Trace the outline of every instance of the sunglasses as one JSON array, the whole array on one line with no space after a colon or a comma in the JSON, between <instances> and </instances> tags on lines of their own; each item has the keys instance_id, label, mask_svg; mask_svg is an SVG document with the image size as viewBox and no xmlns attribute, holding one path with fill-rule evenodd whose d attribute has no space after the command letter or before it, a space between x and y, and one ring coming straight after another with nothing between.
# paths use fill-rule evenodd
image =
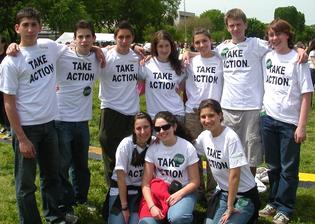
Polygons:
<instances>
[{"instance_id":1,"label":"sunglasses","mask_svg":"<svg viewBox=\"0 0 315 224\"><path fill-rule=\"evenodd\" d=\"M154 126L154 130L157 132L160 132L162 128L163 130L164 131L169 130L172 125L170 124L164 124L166 125L158 126Z\"/></svg>"}]
</instances>

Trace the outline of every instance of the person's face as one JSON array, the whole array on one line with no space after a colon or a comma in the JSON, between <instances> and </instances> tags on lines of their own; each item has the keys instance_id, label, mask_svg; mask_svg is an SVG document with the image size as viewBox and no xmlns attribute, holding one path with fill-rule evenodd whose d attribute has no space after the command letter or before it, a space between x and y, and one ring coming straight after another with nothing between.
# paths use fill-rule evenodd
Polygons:
<instances>
[{"instance_id":1,"label":"person's face","mask_svg":"<svg viewBox=\"0 0 315 224\"><path fill-rule=\"evenodd\" d=\"M117 45L118 48L126 50L127 49L129 50L134 39L134 38L130 30L126 29L121 29L117 32L117 36L115 38Z\"/></svg>"},{"instance_id":2,"label":"person's face","mask_svg":"<svg viewBox=\"0 0 315 224\"><path fill-rule=\"evenodd\" d=\"M288 41L289 37L286 33L282 32L275 32L274 30L270 29L268 32L268 39L271 46L275 51L280 52L283 50L286 50L288 47Z\"/></svg>"},{"instance_id":3,"label":"person's face","mask_svg":"<svg viewBox=\"0 0 315 224\"><path fill-rule=\"evenodd\" d=\"M155 122L154 128L156 132L157 136L157 138L161 140L162 142L166 142L172 140L175 136L174 131L175 133L176 127L176 125L173 126L167 122L167 121L162 118L157 118Z\"/></svg>"},{"instance_id":4,"label":"person's face","mask_svg":"<svg viewBox=\"0 0 315 224\"><path fill-rule=\"evenodd\" d=\"M134 127L134 131L136 135L137 141L137 143L146 143L149 139L151 136L151 126L148 120L143 118L144 119L137 119L135 122Z\"/></svg>"},{"instance_id":5,"label":"person's face","mask_svg":"<svg viewBox=\"0 0 315 224\"><path fill-rule=\"evenodd\" d=\"M222 113L219 114L214 111L211 107L206 107L200 110L200 121L204 129L207 130L211 131L213 134L221 125Z\"/></svg>"},{"instance_id":6,"label":"person's face","mask_svg":"<svg viewBox=\"0 0 315 224\"><path fill-rule=\"evenodd\" d=\"M171 53L171 45L169 41L167 40L162 39L160 40L159 40L156 46L157 51L158 59L162 61L168 61L169 57L169 56Z\"/></svg>"},{"instance_id":7,"label":"person's face","mask_svg":"<svg viewBox=\"0 0 315 224\"><path fill-rule=\"evenodd\" d=\"M93 44L95 40L95 36L93 36L91 30L86 28L78 28L76 32L76 36L74 40L76 43L77 51L78 49L79 53L85 53L90 51Z\"/></svg>"},{"instance_id":8,"label":"person's face","mask_svg":"<svg viewBox=\"0 0 315 224\"><path fill-rule=\"evenodd\" d=\"M241 19L228 19L227 22L227 29L228 31L231 35L233 40L242 41L245 37L245 31L247 28L247 24Z\"/></svg>"},{"instance_id":9,"label":"person's face","mask_svg":"<svg viewBox=\"0 0 315 224\"><path fill-rule=\"evenodd\" d=\"M21 45L24 46L29 46L35 44L38 36L38 34L41 30L41 26L36 19L28 18L23 18L20 23L15 25L15 29L16 33L20 35L21 39Z\"/></svg>"},{"instance_id":10,"label":"person's face","mask_svg":"<svg viewBox=\"0 0 315 224\"><path fill-rule=\"evenodd\" d=\"M206 35L202 34L198 34L194 36L194 46L199 53L200 51L201 56L205 56L209 54L210 54L211 50L211 40Z\"/></svg>"}]
</instances>

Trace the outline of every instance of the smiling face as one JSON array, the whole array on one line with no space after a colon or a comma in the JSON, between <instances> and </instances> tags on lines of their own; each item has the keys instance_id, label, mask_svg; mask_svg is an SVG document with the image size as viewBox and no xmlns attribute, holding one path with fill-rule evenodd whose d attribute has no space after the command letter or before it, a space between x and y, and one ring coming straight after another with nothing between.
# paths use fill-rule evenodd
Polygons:
<instances>
[{"instance_id":1,"label":"smiling face","mask_svg":"<svg viewBox=\"0 0 315 224\"><path fill-rule=\"evenodd\" d=\"M169 41L164 39L160 39L162 40L159 40L156 46L157 52L158 57L157 55L157 57L160 61L165 62L167 62L169 59L169 57L171 53L171 45Z\"/></svg>"},{"instance_id":2,"label":"smiling face","mask_svg":"<svg viewBox=\"0 0 315 224\"><path fill-rule=\"evenodd\" d=\"M200 112L200 121L204 129L207 130L211 131L211 132L213 136L217 136L220 132L221 128L222 127L221 122L223 118L223 115L224 114L215 112L211 107L204 107L206 108L202 108Z\"/></svg>"},{"instance_id":3,"label":"smiling face","mask_svg":"<svg viewBox=\"0 0 315 224\"><path fill-rule=\"evenodd\" d=\"M15 25L15 29L16 33L20 35L21 39L20 45L23 46L31 46L35 44L37 40L38 35L41 30L41 26L37 20L32 18L28 18L26 17L22 19L20 23Z\"/></svg>"},{"instance_id":4,"label":"smiling face","mask_svg":"<svg viewBox=\"0 0 315 224\"><path fill-rule=\"evenodd\" d=\"M135 120L134 129L134 133L136 134L137 144L141 145L145 145L148 141L151 136L152 131L151 128L150 122L146 119L144 118L139 119Z\"/></svg>"},{"instance_id":5,"label":"smiling face","mask_svg":"<svg viewBox=\"0 0 315 224\"><path fill-rule=\"evenodd\" d=\"M194 35L194 46L199 53L200 51L201 56L204 57L209 57L211 54L211 41L209 37L204 34L198 34Z\"/></svg>"},{"instance_id":6,"label":"smiling face","mask_svg":"<svg viewBox=\"0 0 315 224\"><path fill-rule=\"evenodd\" d=\"M268 32L268 38L269 42L274 50L278 53L282 54L286 53L291 50L290 49L288 46L288 41L289 37L286 33L282 32L276 32L272 29L269 29Z\"/></svg>"},{"instance_id":7,"label":"smiling face","mask_svg":"<svg viewBox=\"0 0 315 224\"><path fill-rule=\"evenodd\" d=\"M175 131L177 126L176 125L169 125L169 123L165 120L162 118L157 118L154 125L157 133L157 138L158 138L166 145L170 145L168 144L174 142L174 140L176 141ZM160 130L157 130L158 129Z\"/></svg>"}]
</instances>

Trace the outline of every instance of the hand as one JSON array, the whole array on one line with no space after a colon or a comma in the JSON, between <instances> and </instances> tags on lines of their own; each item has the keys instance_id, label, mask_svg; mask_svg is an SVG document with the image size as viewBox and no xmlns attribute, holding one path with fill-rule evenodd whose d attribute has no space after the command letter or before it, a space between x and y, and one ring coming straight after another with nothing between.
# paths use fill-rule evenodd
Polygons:
<instances>
[{"instance_id":1,"label":"hand","mask_svg":"<svg viewBox=\"0 0 315 224\"><path fill-rule=\"evenodd\" d=\"M20 140L19 145L19 146L21 154L26 158L35 158L36 154L36 152L35 148L32 143L32 142L27 139L27 140L21 142Z\"/></svg>"},{"instance_id":2,"label":"hand","mask_svg":"<svg viewBox=\"0 0 315 224\"><path fill-rule=\"evenodd\" d=\"M136 45L134 47L135 54L136 53L142 58L146 57L145 56L145 52L143 47Z\"/></svg>"},{"instance_id":3,"label":"hand","mask_svg":"<svg viewBox=\"0 0 315 224\"><path fill-rule=\"evenodd\" d=\"M222 216L220 220L220 224L224 224L227 223L228 219L230 218L232 214L237 212L237 210L233 207L230 208L230 206Z\"/></svg>"},{"instance_id":4,"label":"hand","mask_svg":"<svg viewBox=\"0 0 315 224\"><path fill-rule=\"evenodd\" d=\"M12 56L16 56L20 50L19 47L19 45L15 43L11 43L8 47L6 51L6 54Z\"/></svg>"},{"instance_id":5,"label":"hand","mask_svg":"<svg viewBox=\"0 0 315 224\"><path fill-rule=\"evenodd\" d=\"M294 136L295 142L299 144L300 143L304 142L306 139L306 129L302 127L299 127L299 125L295 131Z\"/></svg>"},{"instance_id":6,"label":"hand","mask_svg":"<svg viewBox=\"0 0 315 224\"><path fill-rule=\"evenodd\" d=\"M125 210L122 210L122 214L124 218L125 222L125 224L128 224L130 216L130 214L129 209Z\"/></svg>"},{"instance_id":7,"label":"hand","mask_svg":"<svg viewBox=\"0 0 315 224\"><path fill-rule=\"evenodd\" d=\"M150 212L153 218L157 220L161 220L165 218L165 217L162 213L160 209L156 206L153 206L150 210Z\"/></svg>"},{"instance_id":8,"label":"hand","mask_svg":"<svg viewBox=\"0 0 315 224\"><path fill-rule=\"evenodd\" d=\"M182 199L182 195L180 191L175 192L174 194L170 195L166 201L169 205L170 206L172 206Z\"/></svg>"},{"instance_id":9,"label":"hand","mask_svg":"<svg viewBox=\"0 0 315 224\"><path fill-rule=\"evenodd\" d=\"M308 55L307 55L305 50L301 48L297 48L298 58L298 63L307 63L308 59Z\"/></svg>"}]
</instances>

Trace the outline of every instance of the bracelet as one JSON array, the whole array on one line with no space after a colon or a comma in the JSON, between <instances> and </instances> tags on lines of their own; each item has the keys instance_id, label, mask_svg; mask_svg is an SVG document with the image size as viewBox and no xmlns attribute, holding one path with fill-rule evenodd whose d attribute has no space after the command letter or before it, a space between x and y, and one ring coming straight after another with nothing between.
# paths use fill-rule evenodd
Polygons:
<instances>
[{"instance_id":1,"label":"bracelet","mask_svg":"<svg viewBox=\"0 0 315 224\"><path fill-rule=\"evenodd\" d=\"M149 209L150 212L151 210L155 205L153 204Z\"/></svg>"},{"instance_id":2,"label":"bracelet","mask_svg":"<svg viewBox=\"0 0 315 224\"><path fill-rule=\"evenodd\" d=\"M128 210L128 206L127 206L123 208L122 207L122 211L124 211Z\"/></svg>"}]
</instances>

